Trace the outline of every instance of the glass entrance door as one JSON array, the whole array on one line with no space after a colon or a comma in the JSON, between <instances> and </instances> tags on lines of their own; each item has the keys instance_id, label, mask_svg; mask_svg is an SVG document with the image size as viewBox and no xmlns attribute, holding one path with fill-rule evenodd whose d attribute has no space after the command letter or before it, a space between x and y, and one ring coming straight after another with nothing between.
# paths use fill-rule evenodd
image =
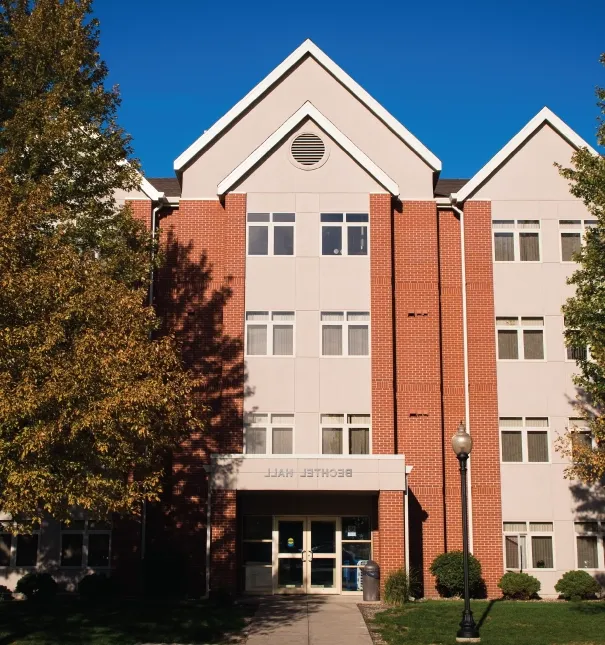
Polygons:
<instances>
[{"instance_id":1,"label":"glass entrance door","mask_svg":"<svg viewBox=\"0 0 605 645\"><path fill-rule=\"evenodd\" d=\"M276 517L274 528L274 592L283 594L304 593L340 593L339 564L339 552L337 542L340 536L338 518L326 517Z\"/></svg>"}]
</instances>

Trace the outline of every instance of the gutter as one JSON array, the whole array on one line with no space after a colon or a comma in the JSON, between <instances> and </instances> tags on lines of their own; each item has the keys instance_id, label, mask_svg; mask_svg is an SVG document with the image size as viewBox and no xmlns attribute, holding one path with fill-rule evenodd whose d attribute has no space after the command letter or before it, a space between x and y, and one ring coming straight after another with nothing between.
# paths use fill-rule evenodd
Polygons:
<instances>
[{"instance_id":1,"label":"gutter","mask_svg":"<svg viewBox=\"0 0 605 645\"><path fill-rule=\"evenodd\" d=\"M406 466L405 477L404 515L404 547L405 569L406 574L409 581L410 571L410 551L409 520L409 497L408 478L413 469L413 466Z\"/></svg>"}]
</instances>

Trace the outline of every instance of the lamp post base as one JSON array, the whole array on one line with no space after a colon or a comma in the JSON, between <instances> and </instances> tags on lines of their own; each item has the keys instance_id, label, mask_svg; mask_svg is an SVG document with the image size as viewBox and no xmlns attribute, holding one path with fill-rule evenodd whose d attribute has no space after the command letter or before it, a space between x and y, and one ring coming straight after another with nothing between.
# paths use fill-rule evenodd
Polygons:
<instances>
[{"instance_id":1,"label":"lamp post base","mask_svg":"<svg viewBox=\"0 0 605 645\"><path fill-rule=\"evenodd\" d=\"M474 637L469 638L463 637L456 637L456 642L459 643L480 643L481 641L480 637Z\"/></svg>"},{"instance_id":2,"label":"lamp post base","mask_svg":"<svg viewBox=\"0 0 605 645\"><path fill-rule=\"evenodd\" d=\"M480 643L480 635L475 623L470 609L468 609L463 612L462 619L460 623L460 628L457 633L456 638L456 642L461 643Z\"/></svg>"}]
</instances>

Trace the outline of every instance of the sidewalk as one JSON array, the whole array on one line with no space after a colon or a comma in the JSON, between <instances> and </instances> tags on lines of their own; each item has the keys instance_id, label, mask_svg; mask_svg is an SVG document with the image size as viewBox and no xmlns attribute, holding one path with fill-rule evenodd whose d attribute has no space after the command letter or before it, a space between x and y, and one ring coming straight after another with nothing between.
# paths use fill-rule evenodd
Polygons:
<instances>
[{"instance_id":1,"label":"sidewalk","mask_svg":"<svg viewBox=\"0 0 605 645\"><path fill-rule=\"evenodd\" d=\"M292 596L290 597L268 597L262 600L257 613L248 631L249 635L245 645L373 645L362 616L357 606L361 599L354 596Z\"/></svg>"}]
</instances>

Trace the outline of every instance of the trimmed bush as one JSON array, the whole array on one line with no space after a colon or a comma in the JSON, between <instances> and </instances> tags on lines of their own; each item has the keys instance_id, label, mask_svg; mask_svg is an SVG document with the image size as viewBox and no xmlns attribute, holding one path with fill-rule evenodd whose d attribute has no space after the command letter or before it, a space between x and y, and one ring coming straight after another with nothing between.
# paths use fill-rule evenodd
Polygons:
<instances>
[{"instance_id":1,"label":"trimmed bush","mask_svg":"<svg viewBox=\"0 0 605 645\"><path fill-rule=\"evenodd\" d=\"M430 567L430 572L436 577L437 581L436 588L442 597L448 597L463 596L464 592L464 582L463 551L451 551L443 554L436 557ZM469 554L469 581L470 595L476 598L485 597L486 593L485 583L481 576L481 563L471 554Z\"/></svg>"},{"instance_id":2,"label":"trimmed bush","mask_svg":"<svg viewBox=\"0 0 605 645\"><path fill-rule=\"evenodd\" d=\"M555 586L555 590L563 597L568 600L577 601L594 597L600 590L600 586L596 580L587 572L582 570L574 570L564 573Z\"/></svg>"},{"instance_id":3,"label":"trimmed bush","mask_svg":"<svg viewBox=\"0 0 605 645\"><path fill-rule=\"evenodd\" d=\"M16 591L25 595L28 600L40 602L50 601L54 598L57 592L58 586L56 582L49 573L32 573L27 574L18 580L16 587Z\"/></svg>"},{"instance_id":4,"label":"trimmed bush","mask_svg":"<svg viewBox=\"0 0 605 645\"><path fill-rule=\"evenodd\" d=\"M503 596L508 599L527 600L537 595L541 587L540 581L536 578L525 573L515 572L508 572L503 575L498 583L498 587L502 590Z\"/></svg>"},{"instance_id":5,"label":"trimmed bush","mask_svg":"<svg viewBox=\"0 0 605 645\"><path fill-rule=\"evenodd\" d=\"M384 595L384 599L386 603L394 605L401 605L408 602L416 596L418 587L416 576L413 571L408 574L402 567L389 575L385 582Z\"/></svg>"},{"instance_id":6,"label":"trimmed bush","mask_svg":"<svg viewBox=\"0 0 605 645\"><path fill-rule=\"evenodd\" d=\"M11 590L7 587L3 585L0 585L0 602L3 601L12 600L12 594Z\"/></svg>"},{"instance_id":7,"label":"trimmed bush","mask_svg":"<svg viewBox=\"0 0 605 645\"><path fill-rule=\"evenodd\" d=\"M102 574L95 573L86 576L78 583L78 593L83 600L96 601L109 600L117 595L117 586L114 579Z\"/></svg>"}]
</instances>

